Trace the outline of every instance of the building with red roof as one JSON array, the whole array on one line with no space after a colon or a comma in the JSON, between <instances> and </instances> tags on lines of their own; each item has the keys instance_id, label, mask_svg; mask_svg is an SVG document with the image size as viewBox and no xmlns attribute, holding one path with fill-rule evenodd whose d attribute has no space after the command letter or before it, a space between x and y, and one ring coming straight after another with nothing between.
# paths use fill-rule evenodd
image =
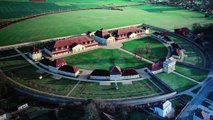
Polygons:
<instances>
[{"instance_id":1,"label":"building with red roof","mask_svg":"<svg viewBox=\"0 0 213 120\"><path fill-rule=\"evenodd\" d=\"M65 66L61 66L58 70L58 73L64 75L75 77L77 77L79 74L79 68L75 66L63 65Z\"/></svg>"},{"instance_id":2,"label":"building with red roof","mask_svg":"<svg viewBox=\"0 0 213 120\"><path fill-rule=\"evenodd\" d=\"M90 75L90 79L101 80L109 80L110 78L110 74L108 70L105 70L97 69L93 71Z\"/></svg>"},{"instance_id":3,"label":"building with red roof","mask_svg":"<svg viewBox=\"0 0 213 120\"><path fill-rule=\"evenodd\" d=\"M56 59L52 61L51 61L49 65L56 68L62 67L62 66L66 65L66 62L64 60L60 59Z\"/></svg>"},{"instance_id":4,"label":"building with red roof","mask_svg":"<svg viewBox=\"0 0 213 120\"><path fill-rule=\"evenodd\" d=\"M34 47L33 50L32 48L29 54L29 57L35 61L41 60L42 58L42 53L40 49Z\"/></svg>"},{"instance_id":5,"label":"building with red roof","mask_svg":"<svg viewBox=\"0 0 213 120\"><path fill-rule=\"evenodd\" d=\"M122 79L132 79L139 78L140 77L138 73L134 68L129 68L131 69L125 69L122 73Z\"/></svg>"},{"instance_id":6,"label":"building with red roof","mask_svg":"<svg viewBox=\"0 0 213 120\"><path fill-rule=\"evenodd\" d=\"M174 43L175 42L171 40L166 34L167 33L159 32L155 32L151 35L165 43L170 44Z\"/></svg>"},{"instance_id":7,"label":"building with red roof","mask_svg":"<svg viewBox=\"0 0 213 120\"><path fill-rule=\"evenodd\" d=\"M122 80L122 73L120 67L116 66L113 66L110 70L110 80Z\"/></svg>"},{"instance_id":8,"label":"building with red roof","mask_svg":"<svg viewBox=\"0 0 213 120\"><path fill-rule=\"evenodd\" d=\"M46 58L43 59L39 61L39 65L44 68L49 70L50 71L58 73L57 72L58 68L60 68L62 66L66 65L66 62L64 60L60 59L51 60Z\"/></svg>"},{"instance_id":9,"label":"building with red roof","mask_svg":"<svg viewBox=\"0 0 213 120\"><path fill-rule=\"evenodd\" d=\"M134 68L126 69L122 71L121 71L120 67L116 66L113 66L109 71L107 70L103 70L97 69L93 71L90 75L90 79L101 80L116 80L131 79L139 78L140 76L136 70Z\"/></svg>"},{"instance_id":10,"label":"building with red roof","mask_svg":"<svg viewBox=\"0 0 213 120\"><path fill-rule=\"evenodd\" d=\"M176 49L172 51L172 57L176 59L181 59L182 51L178 49Z\"/></svg>"},{"instance_id":11,"label":"building with red roof","mask_svg":"<svg viewBox=\"0 0 213 120\"><path fill-rule=\"evenodd\" d=\"M123 28L116 30L112 33L116 40L120 40L129 38L133 38L144 34L144 31L142 29L135 27L126 27L128 28Z\"/></svg>"},{"instance_id":12,"label":"building with red roof","mask_svg":"<svg viewBox=\"0 0 213 120\"><path fill-rule=\"evenodd\" d=\"M59 55L61 55L70 53L74 53L77 51L75 51L77 48L78 52L80 52L86 49L86 48L93 47L98 45L98 42L97 42L89 37L87 36L77 36L79 37L74 37L62 39L55 41L52 42L48 44L48 46L44 49L46 53L52 57Z\"/></svg>"},{"instance_id":13,"label":"building with red roof","mask_svg":"<svg viewBox=\"0 0 213 120\"><path fill-rule=\"evenodd\" d=\"M115 42L115 37L112 36L110 32L109 34L109 31L106 30L102 28L103 29L97 30L94 34L94 38L99 44L106 45L110 44Z\"/></svg>"},{"instance_id":14,"label":"building with red roof","mask_svg":"<svg viewBox=\"0 0 213 120\"><path fill-rule=\"evenodd\" d=\"M184 28L178 28L174 29L174 32L183 36L188 36L190 32L190 30L186 27L182 27Z\"/></svg>"}]
</instances>

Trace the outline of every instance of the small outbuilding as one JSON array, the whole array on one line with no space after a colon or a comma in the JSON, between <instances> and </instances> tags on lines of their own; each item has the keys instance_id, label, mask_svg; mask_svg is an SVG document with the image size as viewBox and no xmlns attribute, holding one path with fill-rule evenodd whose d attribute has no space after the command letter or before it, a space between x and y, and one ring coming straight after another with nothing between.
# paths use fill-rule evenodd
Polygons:
<instances>
[{"instance_id":1,"label":"small outbuilding","mask_svg":"<svg viewBox=\"0 0 213 120\"><path fill-rule=\"evenodd\" d=\"M58 70L58 73L61 74L69 76L76 77L78 76L80 72L78 67L74 66L64 65L65 66L61 66Z\"/></svg>"},{"instance_id":2,"label":"small outbuilding","mask_svg":"<svg viewBox=\"0 0 213 120\"><path fill-rule=\"evenodd\" d=\"M30 58L35 61L38 61L42 59L42 54L41 50L37 48L34 48L30 51L29 56Z\"/></svg>"},{"instance_id":3,"label":"small outbuilding","mask_svg":"<svg viewBox=\"0 0 213 120\"><path fill-rule=\"evenodd\" d=\"M171 102L167 100L167 101L164 102L154 107L154 112L158 114L158 115L162 117L166 117L172 110L172 103Z\"/></svg>"}]
</instances>

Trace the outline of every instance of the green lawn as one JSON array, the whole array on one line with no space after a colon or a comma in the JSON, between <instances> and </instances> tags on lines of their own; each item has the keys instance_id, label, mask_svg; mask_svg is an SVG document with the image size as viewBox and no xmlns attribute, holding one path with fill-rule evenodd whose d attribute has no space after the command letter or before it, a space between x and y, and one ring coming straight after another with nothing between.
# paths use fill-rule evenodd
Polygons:
<instances>
[{"instance_id":1,"label":"green lawn","mask_svg":"<svg viewBox=\"0 0 213 120\"><path fill-rule=\"evenodd\" d=\"M209 72L209 71L202 70L188 67L181 65L176 65L176 72L180 73L186 76L196 80L200 82L204 80L207 76Z\"/></svg>"},{"instance_id":2,"label":"green lawn","mask_svg":"<svg viewBox=\"0 0 213 120\"><path fill-rule=\"evenodd\" d=\"M164 58L166 57L168 52L166 47L163 44L156 40L152 38L148 37L145 38L139 39L138 39L123 43L123 48L133 53L135 52L133 51L137 48L144 48L145 50L145 45L148 44L150 44L151 49L151 53L147 54L145 54L142 56L152 61L156 61L160 59L160 58ZM160 51L160 55L159 53Z\"/></svg>"},{"instance_id":3,"label":"green lawn","mask_svg":"<svg viewBox=\"0 0 213 120\"><path fill-rule=\"evenodd\" d=\"M175 36L170 36L172 40L176 42L179 45L185 50L184 53L186 56L183 61L188 63L200 66L205 66L206 64L206 62L208 62L205 57L204 57L202 53L199 49L200 48L198 48L192 44L180 38L174 37Z\"/></svg>"},{"instance_id":4,"label":"green lawn","mask_svg":"<svg viewBox=\"0 0 213 120\"><path fill-rule=\"evenodd\" d=\"M12 55L14 55L19 54L13 49L9 50L0 51L0 57L4 57Z\"/></svg>"},{"instance_id":5,"label":"green lawn","mask_svg":"<svg viewBox=\"0 0 213 120\"><path fill-rule=\"evenodd\" d=\"M115 65L121 67L122 69L129 68L141 68L149 66L149 63L142 61L134 57L117 49L98 49L75 55L70 56L63 59L70 65L74 65L80 68L89 69L104 69L108 70L109 69L113 66Z\"/></svg>"},{"instance_id":6,"label":"green lawn","mask_svg":"<svg viewBox=\"0 0 213 120\"><path fill-rule=\"evenodd\" d=\"M118 84L119 88L120 89L116 90L114 84L110 85L112 86L102 86L96 83L89 83L81 82L74 90L70 96L78 97L91 98L97 98L101 99L106 98L119 98L130 97L141 96L145 97L148 95L156 95L160 94L160 90L156 87L148 80L140 80L142 81L133 82L133 84L131 85L126 85Z\"/></svg>"},{"instance_id":7,"label":"green lawn","mask_svg":"<svg viewBox=\"0 0 213 120\"><path fill-rule=\"evenodd\" d=\"M157 74L157 76L158 77L171 87L175 90L179 92L184 90L188 89L193 86L197 84L196 83L180 76L173 73L168 74L166 73L161 73Z\"/></svg>"},{"instance_id":8,"label":"green lawn","mask_svg":"<svg viewBox=\"0 0 213 120\"><path fill-rule=\"evenodd\" d=\"M0 69L4 70L3 71L18 67L25 65L26 65L30 64L21 56L17 56L19 57L15 57L6 59L0 60Z\"/></svg>"},{"instance_id":9,"label":"green lawn","mask_svg":"<svg viewBox=\"0 0 213 120\"><path fill-rule=\"evenodd\" d=\"M51 78L51 76L47 74L42 75L43 77L43 79L38 79L39 75L36 71L37 69L32 66L28 66L18 70L7 72L5 73L8 75L13 79L23 84L36 89L47 92L54 93L58 94L65 95L72 89L77 82L77 81L66 79L60 79L58 80Z\"/></svg>"},{"instance_id":10,"label":"green lawn","mask_svg":"<svg viewBox=\"0 0 213 120\"><path fill-rule=\"evenodd\" d=\"M144 23L168 29L174 29L175 27L179 27L184 26L191 27L193 23L211 23L213 17L208 18L204 18L204 14L185 10L168 10L161 13L155 12L149 12L139 8L133 7L127 7L123 11L109 10L104 9L102 10L89 10L69 12L44 16L24 21L20 23L11 26L7 28L0 31L0 46L13 44L23 42L35 41L43 39L65 36L73 34L78 34L84 32L90 31L94 31L101 28L111 28L129 25L133 24ZM150 6L153 10L156 7Z\"/></svg>"}]
</instances>

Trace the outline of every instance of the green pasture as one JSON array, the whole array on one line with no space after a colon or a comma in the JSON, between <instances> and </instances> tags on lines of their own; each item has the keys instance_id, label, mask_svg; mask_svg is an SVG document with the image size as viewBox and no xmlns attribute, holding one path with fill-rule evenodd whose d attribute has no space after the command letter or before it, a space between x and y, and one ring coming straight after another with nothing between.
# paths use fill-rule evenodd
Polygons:
<instances>
[{"instance_id":1,"label":"green pasture","mask_svg":"<svg viewBox=\"0 0 213 120\"><path fill-rule=\"evenodd\" d=\"M193 23L200 23L202 24L207 23L211 23L213 17L208 18L204 18L204 14L190 11L186 10L167 10L161 13L155 12L150 12L146 11L141 8L132 7L123 8L123 11L101 9L103 10L90 10L76 11L49 15L27 20L9 27L0 31L0 46L8 45L17 43L24 42L36 41L44 39L65 36L73 34L79 34L83 32L92 31L102 28L112 28L129 25L143 23L150 24L155 26L165 28L171 30L175 28L184 26L191 27ZM153 10L156 9L152 6L148 6Z\"/></svg>"},{"instance_id":2,"label":"green pasture","mask_svg":"<svg viewBox=\"0 0 213 120\"><path fill-rule=\"evenodd\" d=\"M209 71L197 69L195 68L188 67L181 65L176 65L176 72L180 73L186 76L195 80L199 82L203 81L207 76L209 72Z\"/></svg>"},{"instance_id":3,"label":"green pasture","mask_svg":"<svg viewBox=\"0 0 213 120\"><path fill-rule=\"evenodd\" d=\"M166 47L160 42L150 37L145 37L147 38L143 38L130 41L123 43L123 48L133 53L134 53L134 50L138 48L142 48L146 49L145 45L150 43L151 53L147 54L143 54L143 58L144 57L152 61L156 61L162 58L165 58L166 57L168 52Z\"/></svg>"},{"instance_id":4,"label":"green pasture","mask_svg":"<svg viewBox=\"0 0 213 120\"><path fill-rule=\"evenodd\" d=\"M140 80L142 81L133 82L133 84L131 85L126 85L118 84L119 88L118 90L115 89L115 85L113 84L109 86L102 86L96 83L91 83L81 82L74 90L70 96L74 97L78 97L98 99L98 98L100 99L109 98L107 99L114 98L121 98L130 97L134 97L138 96L145 97L148 95L154 96L160 94L161 92L159 89L148 80Z\"/></svg>"},{"instance_id":5,"label":"green pasture","mask_svg":"<svg viewBox=\"0 0 213 120\"><path fill-rule=\"evenodd\" d=\"M174 37L175 36L170 36L173 41L174 41L184 49L184 54L187 56L185 56L183 61L185 62L199 66L201 66L205 67L208 62L208 61L203 54L199 49L199 48L192 44L187 41L180 38Z\"/></svg>"},{"instance_id":6,"label":"green pasture","mask_svg":"<svg viewBox=\"0 0 213 120\"><path fill-rule=\"evenodd\" d=\"M83 53L82 53L75 55L70 56L63 59L70 65L74 65L80 68L93 70L96 69L104 69L109 70L111 67L116 65L117 66L121 67L122 69L129 68L141 68L149 66L149 63L142 61L128 54L116 49L98 49Z\"/></svg>"},{"instance_id":7,"label":"green pasture","mask_svg":"<svg viewBox=\"0 0 213 120\"><path fill-rule=\"evenodd\" d=\"M162 80L172 88L177 91L182 91L188 89L193 86L197 84L198 83L196 83L185 78L180 76L173 73L168 74L166 73L161 73L157 74L157 76L158 77Z\"/></svg>"}]
</instances>

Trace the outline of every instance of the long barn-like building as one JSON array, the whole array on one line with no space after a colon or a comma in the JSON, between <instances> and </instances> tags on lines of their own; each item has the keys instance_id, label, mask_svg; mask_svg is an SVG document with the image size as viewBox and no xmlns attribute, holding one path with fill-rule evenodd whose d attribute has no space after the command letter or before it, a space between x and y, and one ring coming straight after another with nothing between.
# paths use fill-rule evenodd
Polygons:
<instances>
[{"instance_id":1,"label":"long barn-like building","mask_svg":"<svg viewBox=\"0 0 213 120\"><path fill-rule=\"evenodd\" d=\"M76 37L63 39L58 40L50 43L44 50L49 56L54 57L60 55L62 55L70 53L76 53L81 52L88 48L96 46L98 46L98 42L97 42L89 37L87 36L80 36Z\"/></svg>"}]
</instances>

